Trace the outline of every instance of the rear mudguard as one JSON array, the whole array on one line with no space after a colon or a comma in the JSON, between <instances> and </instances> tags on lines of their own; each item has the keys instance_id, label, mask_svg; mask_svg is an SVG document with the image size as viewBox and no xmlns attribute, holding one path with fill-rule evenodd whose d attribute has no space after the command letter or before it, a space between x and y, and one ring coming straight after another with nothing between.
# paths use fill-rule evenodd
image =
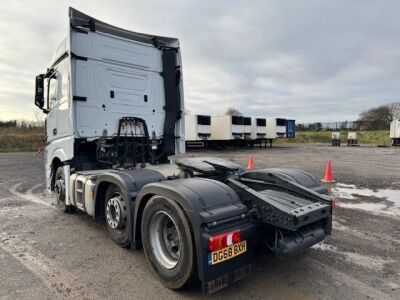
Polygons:
<instances>
[{"instance_id":1,"label":"rear mudguard","mask_svg":"<svg viewBox=\"0 0 400 300\"><path fill-rule=\"evenodd\" d=\"M141 219L142 212L147 201L154 195L160 195L176 201L184 211L192 227L196 251L198 275L203 284L203 293L209 294L249 274L252 257L253 241L255 234L255 226L249 221L247 208L240 200L237 194L227 185L215 180L200 178L188 178L152 183L145 186L138 194L135 206L133 240L137 249L140 245L141 241L140 233ZM232 259L215 265L209 263L208 239L212 235L233 230L240 229L242 238L247 240L247 252Z\"/></svg>"}]
</instances>

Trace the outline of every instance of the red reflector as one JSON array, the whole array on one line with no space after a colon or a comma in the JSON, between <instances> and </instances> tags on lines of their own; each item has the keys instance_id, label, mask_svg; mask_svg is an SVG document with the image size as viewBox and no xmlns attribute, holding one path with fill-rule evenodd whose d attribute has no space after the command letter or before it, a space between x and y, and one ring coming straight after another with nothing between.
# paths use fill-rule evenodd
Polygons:
<instances>
[{"instance_id":1,"label":"red reflector","mask_svg":"<svg viewBox=\"0 0 400 300\"><path fill-rule=\"evenodd\" d=\"M227 247L228 246L241 242L241 235L240 230L237 230L233 231L221 234L215 236L211 236L209 239L208 246L210 252L216 251Z\"/></svg>"},{"instance_id":2,"label":"red reflector","mask_svg":"<svg viewBox=\"0 0 400 300\"><path fill-rule=\"evenodd\" d=\"M235 244L241 242L241 235L240 231L237 231L233 233L232 242Z\"/></svg>"},{"instance_id":3,"label":"red reflector","mask_svg":"<svg viewBox=\"0 0 400 300\"><path fill-rule=\"evenodd\" d=\"M331 203L332 210L333 209L337 208L336 207L336 201L334 198Z\"/></svg>"}]
</instances>

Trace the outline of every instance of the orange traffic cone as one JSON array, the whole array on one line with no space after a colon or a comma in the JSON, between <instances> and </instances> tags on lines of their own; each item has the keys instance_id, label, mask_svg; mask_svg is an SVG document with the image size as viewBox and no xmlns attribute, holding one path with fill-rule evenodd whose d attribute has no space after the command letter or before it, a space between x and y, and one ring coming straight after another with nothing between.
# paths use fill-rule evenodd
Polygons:
<instances>
[{"instance_id":1,"label":"orange traffic cone","mask_svg":"<svg viewBox=\"0 0 400 300\"><path fill-rule=\"evenodd\" d=\"M252 154L249 154L248 159L248 165L247 169L254 169L254 159Z\"/></svg>"},{"instance_id":2,"label":"orange traffic cone","mask_svg":"<svg viewBox=\"0 0 400 300\"><path fill-rule=\"evenodd\" d=\"M331 162L332 161L328 160L326 168L325 175L323 179L320 181L327 183L331 183L335 182L333 178L332 167Z\"/></svg>"}]
</instances>

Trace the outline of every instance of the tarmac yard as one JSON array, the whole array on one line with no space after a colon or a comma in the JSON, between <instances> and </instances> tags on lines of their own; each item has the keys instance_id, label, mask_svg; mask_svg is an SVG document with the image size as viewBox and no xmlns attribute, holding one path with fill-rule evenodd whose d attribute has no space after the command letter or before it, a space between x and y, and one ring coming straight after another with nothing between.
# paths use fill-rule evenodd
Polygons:
<instances>
[{"instance_id":1,"label":"tarmac yard","mask_svg":"<svg viewBox=\"0 0 400 300\"><path fill-rule=\"evenodd\" d=\"M400 299L400 148L341 147L290 145L265 149L195 152L190 152L186 156L218 156L246 166L249 150L253 154L256 168L279 167L302 169L322 178L327 160L331 159L336 182L331 189L337 200L337 207L334 212L334 227L332 235L300 256L287 261L280 261L267 252L258 253L250 276L211 296L220 299L289 299L366 299ZM0 299L89 298L132 298L136 299L187 298L202 298L200 284L175 292L167 289L154 278L146 262L143 251L132 252L118 247L108 236L103 224L94 222L84 214L62 214L43 194L44 184L43 155L31 153L0 154Z\"/></svg>"}]
</instances>

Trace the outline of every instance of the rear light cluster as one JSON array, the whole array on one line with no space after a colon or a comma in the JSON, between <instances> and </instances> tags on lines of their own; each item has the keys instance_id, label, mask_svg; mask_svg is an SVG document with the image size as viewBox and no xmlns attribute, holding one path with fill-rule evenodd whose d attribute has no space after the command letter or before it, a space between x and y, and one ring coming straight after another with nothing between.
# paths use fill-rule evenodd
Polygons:
<instances>
[{"instance_id":1,"label":"rear light cluster","mask_svg":"<svg viewBox=\"0 0 400 300\"><path fill-rule=\"evenodd\" d=\"M236 230L234 231L233 231L221 234L215 236L211 236L209 239L208 246L210 252L216 251L232 245L241 242L241 234L240 230Z\"/></svg>"}]
</instances>

